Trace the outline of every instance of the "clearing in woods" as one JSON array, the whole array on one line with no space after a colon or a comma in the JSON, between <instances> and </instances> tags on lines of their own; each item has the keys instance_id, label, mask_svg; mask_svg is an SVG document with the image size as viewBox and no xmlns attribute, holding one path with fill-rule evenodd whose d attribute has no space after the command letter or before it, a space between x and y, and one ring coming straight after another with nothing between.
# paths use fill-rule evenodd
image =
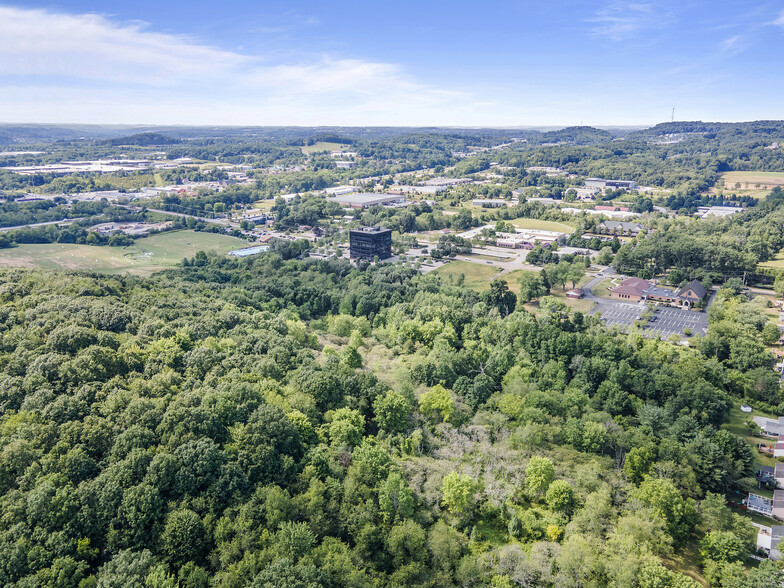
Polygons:
<instances>
[{"instance_id":1,"label":"clearing in woods","mask_svg":"<svg viewBox=\"0 0 784 588\"><path fill-rule=\"evenodd\" d=\"M47 244L24 244L14 248L0 250L0 267L36 267L56 269L84 270L110 274L125 273L140 275L148 275L156 271L173 267L186 257L193 257L197 251L214 252L225 254L232 250L248 246L247 242L231 236L212 233L184 230L163 233L139 239L132 246L122 247L95 246L57 243Z\"/></svg>"},{"instance_id":2,"label":"clearing in woods","mask_svg":"<svg viewBox=\"0 0 784 588\"><path fill-rule=\"evenodd\" d=\"M351 146L349 145L331 142L317 142L316 144L301 147L303 154L307 155L318 152L343 150L344 151L351 151Z\"/></svg>"},{"instance_id":3,"label":"clearing in woods","mask_svg":"<svg viewBox=\"0 0 784 588\"><path fill-rule=\"evenodd\" d=\"M575 230L574 226L568 223L526 218L519 218L517 219L509 220L508 222L521 229L533 229L560 232L570 234Z\"/></svg>"},{"instance_id":4,"label":"clearing in woods","mask_svg":"<svg viewBox=\"0 0 784 588\"><path fill-rule=\"evenodd\" d=\"M734 171L721 174L721 179L725 190L732 190L736 189L745 190L770 190L776 187L784 187L784 172L758 172Z\"/></svg>"}]
</instances>

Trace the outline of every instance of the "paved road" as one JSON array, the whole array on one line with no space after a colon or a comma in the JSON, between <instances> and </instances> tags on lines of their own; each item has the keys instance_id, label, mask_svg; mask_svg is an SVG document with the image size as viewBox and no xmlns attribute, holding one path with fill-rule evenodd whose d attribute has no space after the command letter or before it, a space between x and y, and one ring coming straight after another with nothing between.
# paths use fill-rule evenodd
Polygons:
<instances>
[{"instance_id":1,"label":"paved road","mask_svg":"<svg viewBox=\"0 0 784 588\"><path fill-rule=\"evenodd\" d=\"M597 303L603 299L598 298L593 294L591 289L603 280L617 274L613 267L608 267L600 272L597 276L581 287L584 293L584 298L591 300Z\"/></svg>"},{"instance_id":2,"label":"paved road","mask_svg":"<svg viewBox=\"0 0 784 588\"><path fill-rule=\"evenodd\" d=\"M53 221L14 226L8 227L4 227L0 228L0 232L10 231L15 230L26 228L34 228L43 226L54 225L68 225L72 224L77 221L82 220L82 218L78 218L74 219L65 219L58 221Z\"/></svg>"}]
</instances>

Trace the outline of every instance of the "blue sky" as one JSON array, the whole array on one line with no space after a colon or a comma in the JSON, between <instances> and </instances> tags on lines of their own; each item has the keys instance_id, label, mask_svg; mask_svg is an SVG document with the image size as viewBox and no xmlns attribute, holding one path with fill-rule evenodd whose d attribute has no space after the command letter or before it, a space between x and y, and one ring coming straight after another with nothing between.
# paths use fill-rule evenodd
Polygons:
<instances>
[{"instance_id":1,"label":"blue sky","mask_svg":"<svg viewBox=\"0 0 784 588\"><path fill-rule=\"evenodd\" d=\"M0 121L161 124L296 125L436 125L459 126L642 125L668 120L674 104L679 120L742 120L784 118L784 0L735 2L695 0L607 1L409 1L276 2L245 0L137 1L117 3L69 0L0 2Z\"/></svg>"}]
</instances>

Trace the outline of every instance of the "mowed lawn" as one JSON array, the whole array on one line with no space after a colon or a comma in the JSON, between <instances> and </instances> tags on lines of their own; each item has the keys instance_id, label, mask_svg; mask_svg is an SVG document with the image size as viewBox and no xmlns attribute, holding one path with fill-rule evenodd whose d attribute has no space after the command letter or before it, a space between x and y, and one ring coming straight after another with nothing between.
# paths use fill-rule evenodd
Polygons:
<instances>
[{"instance_id":1,"label":"mowed lawn","mask_svg":"<svg viewBox=\"0 0 784 588\"><path fill-rule=\"evenodd\" d=\"M482 291L488 289L493 277L501 271L498 267L491 265L486 265L464 261L453 261L442 266L432 271L440 276L448 283L451 277L455 284L462 273L464 280L463 284L467 287L477 291Z\"/></svg>"},{"instance_id":2,"label":"mowed lawn","mask_svg":"<svg viewBox=\"0 0 784 588\"><path fill-rule=\"evenodd\" d=\"M125 273L144 275L175 266L185 257L193 257L197 251L214 252L225 254L232 250L248 246L247 242L231 236L185 230L159 234L136 240L133 246L123 247L94 246L71 244L26 244L13 248L0 250L0 267L38 267L54 269L84 270L110 274Z\"/></svg>"},{"instance_id":3,"label":"mowed lawn","mask_svg":"<svg viewBox=\"0 0 784 588\"><path fill-rule=\"evenodd\" d=\"M575 230L574 226L568 223L534 219L524 218L512 219L514 220L507 221L518 228L525 229L534 229L559 232L571 234Z\"/></svg>"}]
</instances>

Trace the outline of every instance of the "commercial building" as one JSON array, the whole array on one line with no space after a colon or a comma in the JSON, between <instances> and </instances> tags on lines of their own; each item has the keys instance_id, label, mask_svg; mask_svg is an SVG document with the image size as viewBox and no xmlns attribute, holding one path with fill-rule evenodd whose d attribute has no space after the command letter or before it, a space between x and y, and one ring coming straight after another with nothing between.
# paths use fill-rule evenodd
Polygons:
<instances>
[{"instance_id":1,"label":"commercial building","mask_svg":"<svg viewBox=\"0 0 784 588\"><path fill-rule=\"evenodd\" d=\"M533 229L519 229L514 233L497 233L496 246L518 249L533 249L537 244L548 249L554 243L561 241L565 238L565 234L563 233Z\"/></svg>"},{"instance_id":2,"label":"commercial building","mask_svg":"<svg viewBox=\"0 0 784 588\"><path fill-rule=\"evenodd\" d=\"M421 182L421 185L426 186L453 186L463 184L470 184L473 180L469 178L447 178L441 177L439 178L435 178Z\"/></svg>"},{"instance_id":3,"label":"commercial building","mask_svg":"<svg viewBox=\"0 0 784 588\"><path fill-rule=\"evenodd\" d=\"M574 190L576 194L575 197L577 201L591 201L595 200L595 196L598 194L599 190L595 188L590 188L587 187L583 188L570 188L567 190Z\"/></svg>"},{"instance_id":4,"label":"commercial building","mask_svg":"<svg viewBox=\"0 0 784 588\"><path fill-rule=\"evenodd\" d=\"M627 189L635 189L637 186L636 182L632 181L618 180L609 180L598 178L587 178L584 185L588 188L594 188L602 190L607 188L620 189L620 188Z\"/></svg>"},{"instance_id":5,"label":"commercial building","mask_svg":"<svg viewBox=\"0 0 784 588\"><path fill-rule=\"evenodd\" d=\"M372 259L377 256L381 259L391 258L392 230L382 228L378 226L371 227L363 227L349 232L350 242L350 257L354 259Z\"/></svg>"},{"instance_id":6,"label":"commercial building","mask_svg":"<svg viewBox=\"0 0 784 588\"><path fill-rule=\"evenodd\" d=\"M734 214L743 212L745 208L738 206L712 206L710 207L699 207L695 215L696 216L701 218L718 217L723 218Z\"/></svg>"},{"instance_id":7,"label":"commercial building","mask_svg":"<svg viewBox=\"0 0 784 588\"><path fill-rule=\"evenodd\" d=\"M628 222L607 220L609 221L603 221L598 227L605 232L613 234L626 235L626 234L637 235L643 228L642 224Z\"/></svg>"},{"instance_id":8,"label":"commercial building","mask_svg":"<svg viewBox=\"0 0 784 588\"><path fill-rule=\"evenodd\" d=\"M685 308L689 308L702 302L707 295L707 291L697 280L693 280L676 291L660 287L643 279L632 277L624 280L616 287L610 289L611 297L634 302L650 300Z\"/></svg>"},{"instance_id":9,"label":"commercial building","mask_svg":"<svg viewBox=\"0 0 784 588\"><path fill-rule=\"evenodd\" d=\"M344 207L358 208L363 209L374 206L381 205L387 205L401 203L405 203L405 198L399 195L371 193L352 193L350 194L339 195L332 198L328 198L328 201L335 202Z\"/></svg>"},{"instance_id":10,"label":"commercial building","mask_svg":"<svg viewBox=\"0 0 784 588\"><path fill-rule=\"evenodd\" d=\"M335 164L338 169L352 169L357 166L356 162L352 161L339 161L335 162Z\"/></svg>"},{"instance_id":11,"label":"commercial building","mask_svg":"<svg viewBox=\"0 0 784 588\"><path fill-rule=\"evenodd\" d=\"M561 168L545 166L531 166L525 169L530 173L534 172L545 173L548 177L567 175L567 172Z\"/></svg>"},{"instance_id":12,"label":"commercial building","mask_svg":"<svg viewBox=\"0 0 784 588\"><path fill-rule=\"evenodd\" d=\"M497 208L505 206L508 204L508 201L501 199L474 199L471 203L475 206L489 208Z\"/></svg>"},{"instance_id":13,"label":"commercial building","mask_svg":"<svg viewBox=\"0 0 784 588\"><path fill-rule=\"evenodd\" d=\"M356 192L360 191L356 187L344 185L345 186L339 186L328 188L324 190L326 194L334 196L347 194Z\"/></svg>"}]
</instances>

